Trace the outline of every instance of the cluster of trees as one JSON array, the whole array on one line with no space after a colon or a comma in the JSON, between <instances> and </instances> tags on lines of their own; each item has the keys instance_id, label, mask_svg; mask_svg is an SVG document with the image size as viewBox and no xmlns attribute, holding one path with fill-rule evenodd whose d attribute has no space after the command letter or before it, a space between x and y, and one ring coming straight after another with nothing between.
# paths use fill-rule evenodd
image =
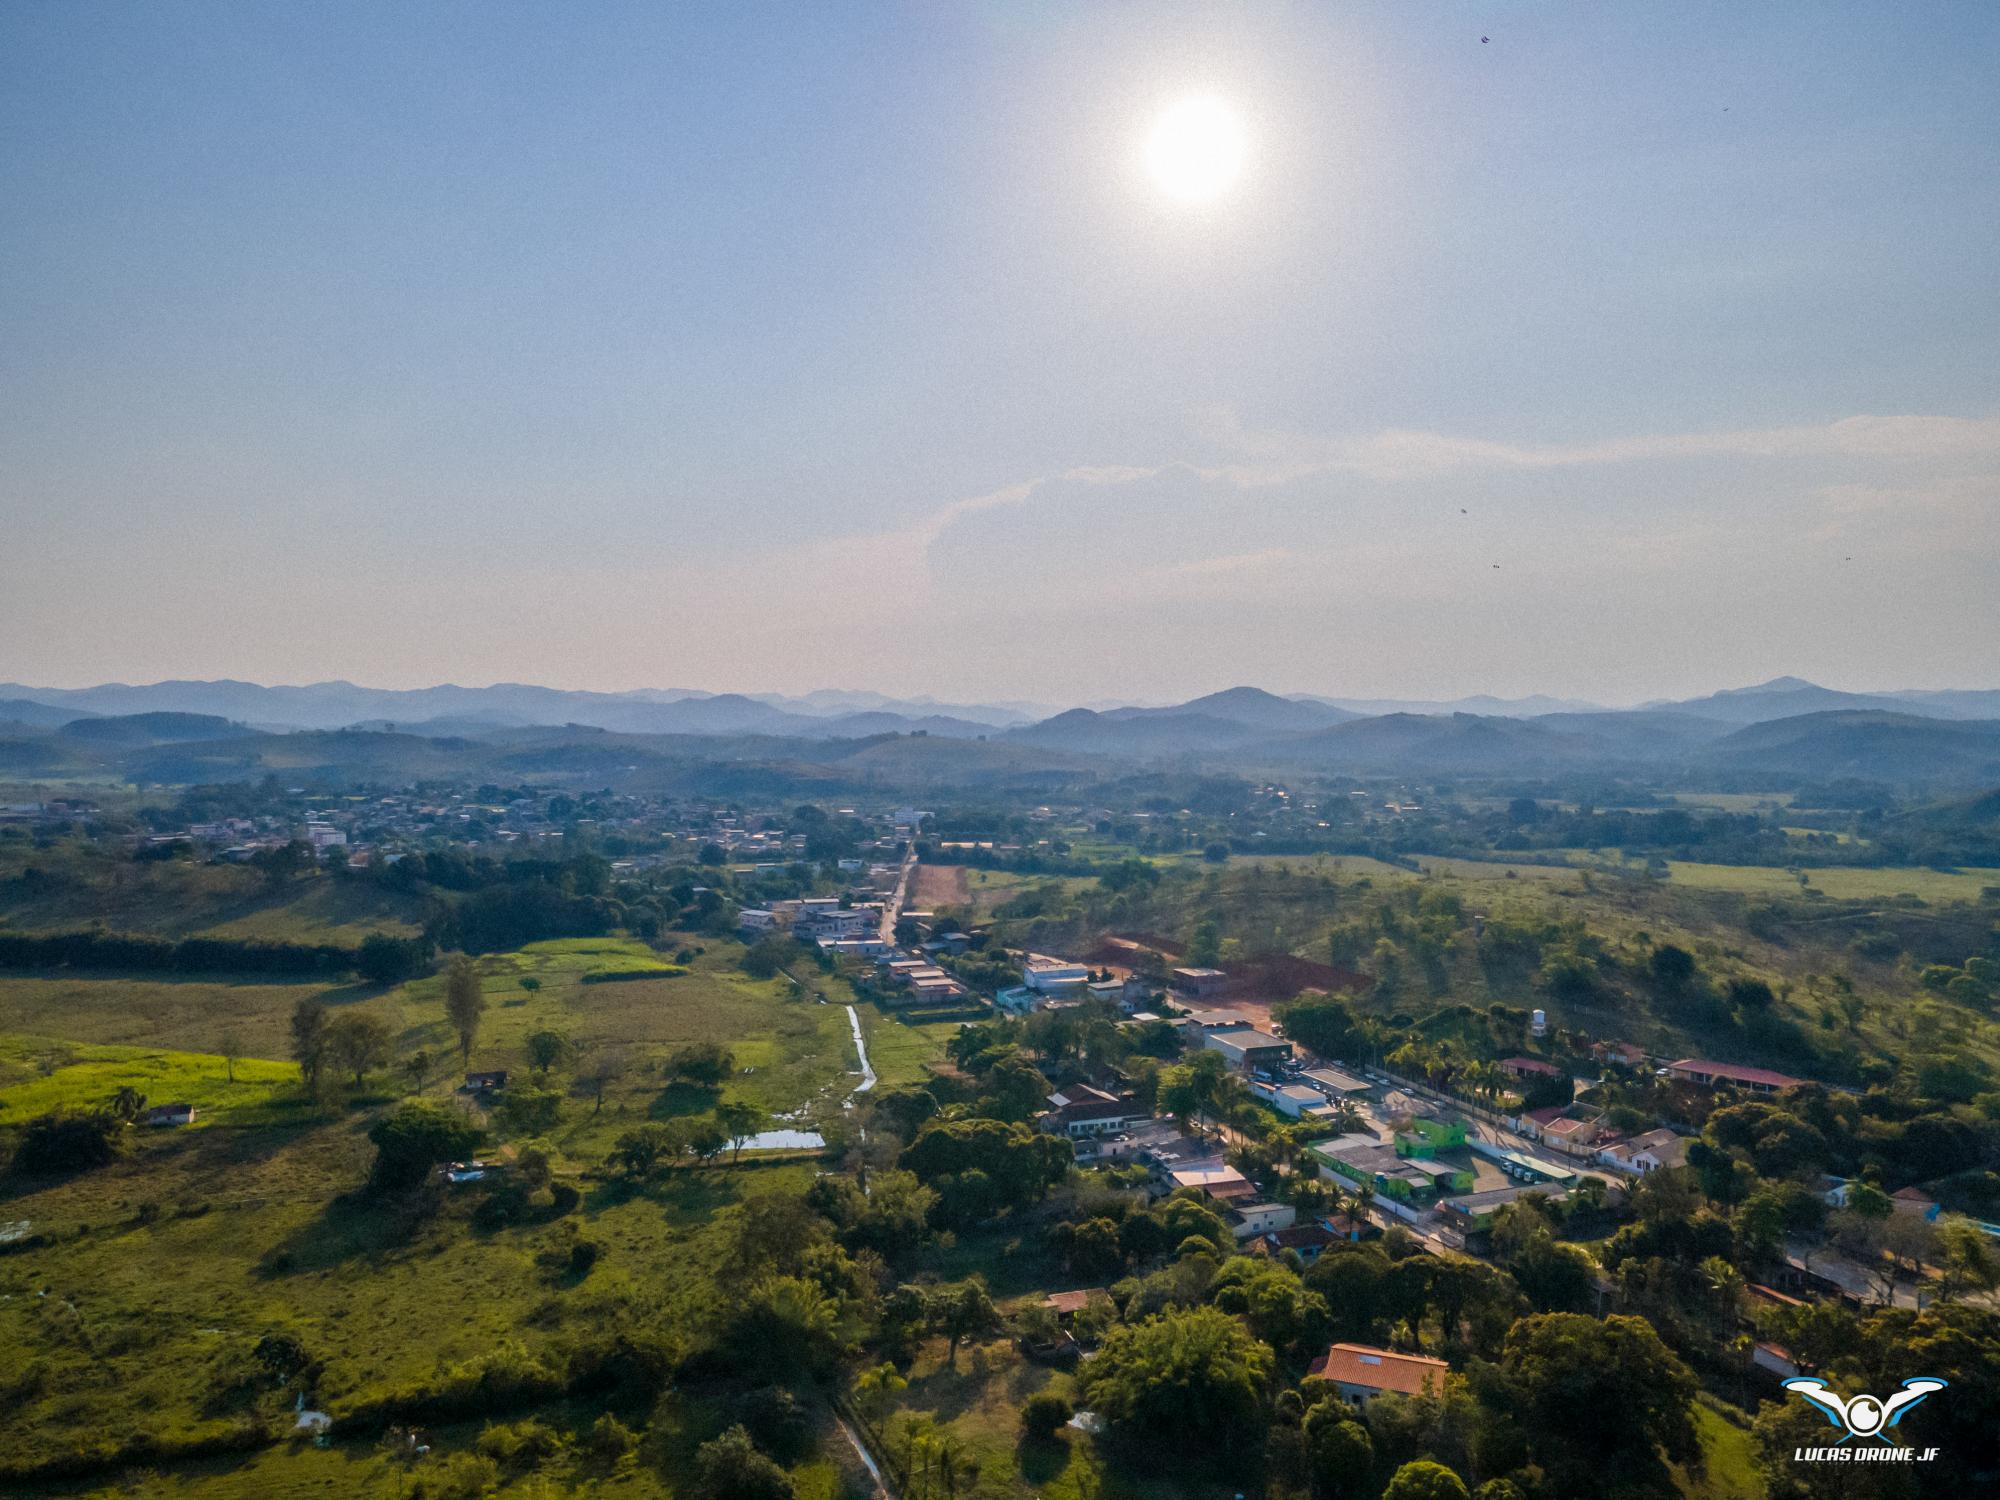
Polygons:
<instances>
[{"instance_id":1,"label":"cluster of trees","mask_svg":"<svg viewBox=\"0 0 2000 1500\"><path fill-rule=\"evenodd\" d=\"M714 1161L725 1149L737 1154L755 1136L770 1126L771 1117L763 1108L747 1101L721 1101L709 1115L679 1116L621 1134L608 1161L626 1178L640 1181L652 1175L658 1167L687 1157L700 1162Z\"/></svg>"},{"instance_id":2,"label":"cluster of trees","mask_svg":"<svg viewBox=\"0 0 2000 1500\"><path fill-rule=\"evenodd\" d=\"M0 967L100 969L158 973L271 974L302 976L332 976L362 970L363 962L379 963L387 951L379 943L397 943L395 939L373 934L366 942L379 944L374 950L331 944L307 944L204 937L176 939L88 930L56 934L0 933Z\"/></svg>"}]
</instances>

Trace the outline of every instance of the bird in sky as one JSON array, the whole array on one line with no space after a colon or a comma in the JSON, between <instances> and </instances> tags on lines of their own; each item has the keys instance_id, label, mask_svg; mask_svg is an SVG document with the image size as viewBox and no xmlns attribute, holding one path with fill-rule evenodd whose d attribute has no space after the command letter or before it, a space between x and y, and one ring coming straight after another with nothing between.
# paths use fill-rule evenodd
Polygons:
<instances>
[{"instance_id":1,"label":"bird in sky","mask_svg":"<svg viewBox=\"0 0 2000 1500\"><path fill-rule=\"evenodd\" d=\"M1482 36L1481 39L1482 44L1486 44L1490 42L1490 38L1486 36Z\"/></svg>"}]
</instances>

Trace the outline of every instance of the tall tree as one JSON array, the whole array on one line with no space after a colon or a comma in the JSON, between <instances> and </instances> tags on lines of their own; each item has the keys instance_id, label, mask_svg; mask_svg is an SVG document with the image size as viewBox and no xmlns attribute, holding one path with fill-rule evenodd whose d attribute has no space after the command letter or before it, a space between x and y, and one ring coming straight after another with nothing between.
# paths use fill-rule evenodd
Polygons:
<instances>
[{"instance_id":1,"label":"tall tree","mask_svg":"<svg viewBox=\"0 0 2000 1500\"><path fill-rule=\"evenodd\" d=\"M575 1055L575 1046L566 1034L551 1028L540 1028L526 1037L526 1047L532 1070L545 1077L551 1068L566 1061Z\"/></svg>"},{"instance_id":2,"label":"tall tree","mask_svg":"<svg viewBox=\"0 0 2000 1500\"><path fill-rule=\"evenodd\" d=\"M391 1037L387 1025L378 1017L360 1012L348 1011L327 1025L325 1036L326 1058L344 1072L352 1073L356 1090L363 1086L367 1072L387 1062L391 1054Z\"/></svg>"},{"instance_id":3,"label":"tall tree","mask_svg":"<svg viewBox=\"0 0 2000 1500\"><path fill-rule=\"evenodd\" d=\"M309 1090L316 1088L325 1061L325 1037L328 1021L326 1006L316 999L306 998L296 1003L290 1019L293 1057L299 1066L302 1081Z\"/></svg>"},{"instance_id":4,"label":"tall tree","mask_svg":"<svg viewBox=\"0 0 2000 1500\"><path fill-rule=\"evenodd\" d=\"M469 957L461 955L452 961L447 975L445 1005L445 1012L458 1037L463 1061L468 1061L486 1006L482 982L475 965Z\"/></svg>"},{"instance_id":5,"label":"tall tree","mask_svg":"<svg viewBox=\"0 0 2000 1500\"><path fill-rule=\"evenodd\" d=\"M766 1126L770 1117L760 1106L741 1100L721 1103L715 1111L717 1122L728 1136L732 1154L732 1164L738 1159L743 1145Z\"/></svg>"},{"instance_id":6,"label":"tall tree","mask_svg":"<svg viewBox=\"0 0 2000 1500\"><path fill-rule=\"evenodd\" d=\"M1260 1441L1264 1414L1264 1396L1274 1365L1272 1351L1249 1333L1241 1321L1212 1306L1174 1310L1114 1329L1080 1376L1084 1396L1093 1408L1135 1438L1174 1452L1239 1451L1246 1440Z\"/></svg>"}]
</instances>

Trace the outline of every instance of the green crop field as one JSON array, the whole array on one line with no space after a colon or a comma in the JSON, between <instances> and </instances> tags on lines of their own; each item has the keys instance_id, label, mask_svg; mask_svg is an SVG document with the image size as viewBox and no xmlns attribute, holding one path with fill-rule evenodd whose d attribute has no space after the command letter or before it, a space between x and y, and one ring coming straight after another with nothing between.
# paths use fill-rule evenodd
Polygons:
<instances>
[{"instance_id":1,"label":"green crop field","mask_svg":"<svg viewBox=\"0 0 2000 1500\"><path fill-rule=\"evenodd\" d=\"M154 1103L185 1102L197 1106L196 1130L220 1122L237 1125L296 1118L303 1102L297 1097L297 1071L294 1065L249 1057L230 1063L218 1055L127 1047L78 1044L44 1037L0 1035L0 1125L12 1124L53 1110L96 1107L124 1086L135 1087Z\"/></svg>"}]
</instances>

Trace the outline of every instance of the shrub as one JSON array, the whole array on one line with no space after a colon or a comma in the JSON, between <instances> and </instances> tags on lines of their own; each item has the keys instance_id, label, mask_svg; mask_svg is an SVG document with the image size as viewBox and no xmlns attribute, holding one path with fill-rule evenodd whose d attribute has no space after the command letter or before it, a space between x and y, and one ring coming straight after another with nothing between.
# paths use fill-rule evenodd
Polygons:
<instances>
[{"instance_id":1,"label":"shrub","mask_svg":"<svg viewBox=\"0 0 2000 1500\"><path fill-rule=\"evenodd\" d=\"M1058 1392L1043 1390L1031 1395L1024 1403L1021 1410L1021 1427L1030 1438L1048 1441L1075 1415L1072 1403Z\"/></svg>"},{"instance_id":2,"label":"shrub","mask_svg":"<svg viewBox=\"0 0 2000 1500\"><path fill-rule=\"evenodd\" d=\"M602 1460L614 1462L629 1454L638 1444L638 1436L616 1417L607 1413L597 1419L582 1442L590 1452Z\"/></svg>"},{"instance_id":3,"label":"shrub","mask_svg":"<svg viewBox=\"0 0 2000 1500\"><path fill-rule=\"evenodd\" d=\"M763 1386L745 1393L736 1403L736 1414L739 1421L751 1434L757 1446L784 1464L794 1464L805 1458L815 1446L814 1422L811 1414L792 1392L780 1386Z\"/></svg>"},{"instance_id":4,"label":"shrub","mask_svg":"<svg viewBox=\"0 0 2000 1500\"><path fill-rule=\"evenodd\" d=\"M479 1500L498 1487L501 1477L500 1467L490 1457L477 1453L462 1452L450 1456L434 1467L419 1469L406 1493L413 1500Z\"/></svg>"},{"instance_id":5,"label":"shrub","mask_svg":"<svg viewBox=\"0 0 2000 1500\"><path fill-rule=\"evenodd\" d=\"M746 1429L739 1425L731 1428L717 1438L701 1446L696 1455L697 1492L710 1500L793 1500L794 1492L791 1480L775 1462L756 1448Z\"/></svg>"},{"instance_id":6,"label":"shrub","mask_svg":"<svg viewBox=\"0 0 2000 1500\"><path fill-rule=\"evenodd\" d=\"M476 1450L510 1472L521 1472L534 1467L561 1450L562 1439L554 1429L537 1420L529 1419L517 1423L487 1426L476 1442Z\"/></svg>"},{"instance_id":7,"label":"shrub","mask_svg":"<svg viewBox=\"0 0 2000 1500\"><path fill-rule=\"evenodd\" d=\"M15 1171L32 1175L54 1175L78 1172L106 1165L117 1158L124 1144L124 1123L108 1112L97 1111L86 1113L53 1112L27 1122L11 1163Z\"/></svg>"},{"instance_id":8,"label":"shrub","mask_svg":"<svg viewBox=\"0 0 2000 1500\"><path fill-rule=\"evenodd\" d=\"M436 1165L465 1157L478 1145L481 1133L454 1109L430 1101L404 1103L377 1121L368 1134L378 1151L370 1180L379 1188L392 1189L414 1186Z\"/></svg>"}]
</instances>

